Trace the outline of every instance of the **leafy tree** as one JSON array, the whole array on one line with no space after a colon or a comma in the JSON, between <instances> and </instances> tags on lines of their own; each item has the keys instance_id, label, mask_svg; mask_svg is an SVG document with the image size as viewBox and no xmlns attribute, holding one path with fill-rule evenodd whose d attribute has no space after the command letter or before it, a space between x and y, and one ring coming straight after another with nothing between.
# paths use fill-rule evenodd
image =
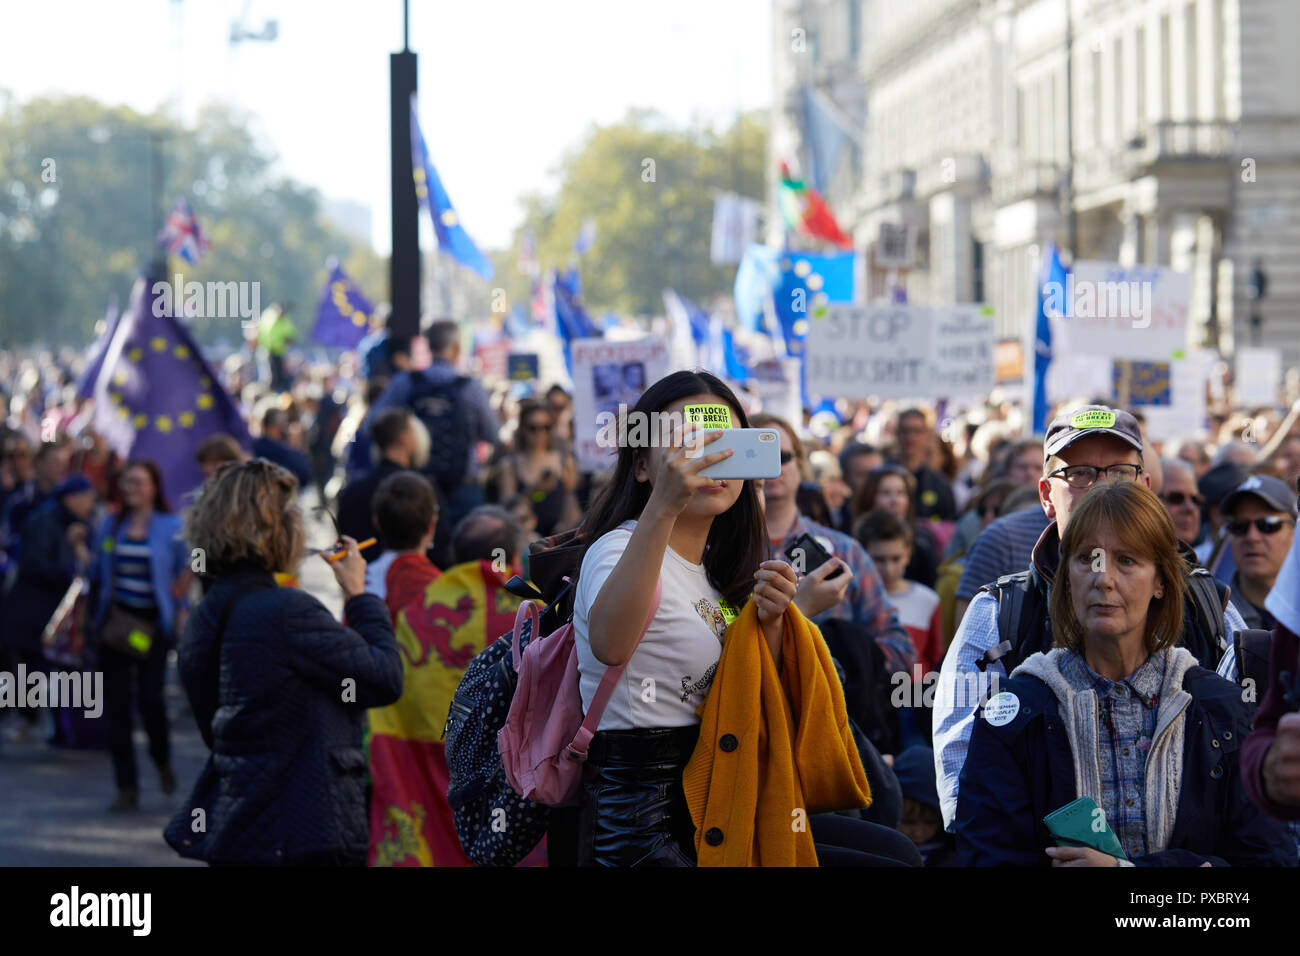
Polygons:
<instances>
[{"instance_id":1,"label":"leafy tree","mask_svg":"<svg viewBox=\"0 0 1300 956\"><path fill-rule=\"evenodd\" d=\"M86 345L110 295L124 305L134 280L160 252L154 239L159 223L179 195L188 197L212 243L212 250L195 266L173 258L167 276L180 272L185 281L258 282L262 308L274 301L291 302L302 339L308 338L329 255L336 255L361 287L377 298L386 291L386 268L374 252L323 221L319 194L277 173L274 158L257 147L246 117L220 105L203 109L195 128L183 128L159 113L144 115L124 107L107 107L88 97L39 98L22 105L0 96L0 345L32 343ZM193 319L191 328L200 339L240 339L239 316ZM155 189L154 177L161 174L162 188Z\"/></svg>"},{"instance_id":2,"label":"leafy tree","mask_svg":"<svg viewBox=\"0 0 1300 956\"><path fill-rule=\"evenodd\" d=\"M675 129L654 111L631 110L620 124L592 128L583 143L565 157L555 172L560 184L553 196L530 194L521 199L525 219L514 237L516 250L523 229L531 228L537 240L538 257L544 267L566 267L573 259L572 247L583 222L590 217L597 225L597 241L580 260L586 305L593 313L609 309L640 315L661 313L663 287L670 286L690 298L703 301L730 290L735 268L713 266L709 254L715 193L726 190L756 197L764 195L766 155L766 116L760 112L744 115L728 128ZM513 252L498 261L498 280L513 301L526 301L528 281L516 271Z\"/></svg>"}]
</instances>

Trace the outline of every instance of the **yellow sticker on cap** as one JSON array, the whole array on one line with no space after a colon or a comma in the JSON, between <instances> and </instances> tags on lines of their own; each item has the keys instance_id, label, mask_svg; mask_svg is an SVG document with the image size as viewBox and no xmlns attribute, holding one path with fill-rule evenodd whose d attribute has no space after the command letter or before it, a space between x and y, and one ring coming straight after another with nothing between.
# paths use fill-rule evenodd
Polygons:
<instances>
[{"instance_id":1,"label":"yellow sticker on cap","mask_svg":"<svg viewBox=\"0 0 1300 956\"><path fill-rule=\"evenodd\" d=\"M698 404L684 406L685 421L689 424L695 424L707 429L734 428L730 407L722 404Z\"/></svg>"},{"instance_id":2,"label":"yellow sticker on cap","mask_svg":"<svg viewBox=\"0 0 1300 956\"><path fill-rule=\"evenodd\" d=\"M1077 413L1070 420L1070 426L1077 429L1100 428L1106 428L1113 427L1116 422L1116 414L1112 411L1097 409L1092 409Z\"/></svg>"}]
</instances>

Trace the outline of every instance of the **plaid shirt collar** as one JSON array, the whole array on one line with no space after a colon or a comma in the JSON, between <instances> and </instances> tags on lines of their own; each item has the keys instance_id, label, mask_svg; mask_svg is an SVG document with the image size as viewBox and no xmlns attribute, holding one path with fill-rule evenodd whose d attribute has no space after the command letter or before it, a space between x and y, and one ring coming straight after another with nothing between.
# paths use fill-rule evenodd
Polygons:
<instances>
[{"instance_id":1,"label":"plaid shirt collar","mask_svg":"<svg viewBox=\"0 0 1300 956\"><path fill-rule=\"evenodd\" d=\"M1105 699L1118 684L1125 684L1144 700L1148 701L1157 697L1162 687L1167 651L1163 649L1152 654L1131 674L1121 681L1113 681L1098 674L1089 667L1082 655L1076 652L1068 655L1060 670L1075 691L1094 690L1099 699Z\"/></svg>"}]
</instances>

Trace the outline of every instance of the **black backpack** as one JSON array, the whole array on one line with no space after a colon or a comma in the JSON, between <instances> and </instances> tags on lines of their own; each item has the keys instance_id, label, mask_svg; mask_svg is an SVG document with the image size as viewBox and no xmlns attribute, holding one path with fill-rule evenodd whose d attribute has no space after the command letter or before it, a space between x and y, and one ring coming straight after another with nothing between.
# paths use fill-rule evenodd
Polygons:
<instances>
[{"instance_id":1,"label":"black backpack","mask_svg":"<svg viewBox=\"0 0 1300 956\"><path fill-rule=\"evenodd\" d=\"M456 833L468 857L479 866L514 866L538 844L548 829L550 808L519 796L509 785L499 755L497 735L507 718L518 678L512 663L512 632L501 636L471 661L453 697L444 734L449 775L449 801ZM522 644L531 639L531 619L525 619Z\"/></svg>"},{"instance_id":2,"label":"black backpack","mask_svg":"<svg viewBox=\"0 0 1300 956\"><path fill-rule=\"evenodd\" d=\"M428 462L423 470L442 485L458 485L466 476L474 433L470 407L463 399L461 394L469 379L462 375L441 384L434 384L424 372L412 372L411 392L406 404L426 428L431 438Z\"/></svg>"},{"instance_id":3,"label":"black backpack","mask_svg":"<svg viewBox=\"0 0 1300 956\"><path fill-rule=\"evenodd\" d=\"M1270 686L1269 659L1273 635L1271 631L1259 629L1234 631L1233 640L1238 679L1238 683L1244 687L1248 686L1247 681L1253 681L1254 696L1249 702L1256 704L1263 700Z\"/></svg>"},{"instance_id":4,"label":"black backpack","mask_svg":"<svg viewBox=\"0 0 1300 956\"><path fill-rule=\"evenodd\" d=\"M998 644L981 656L976 665L982 672L995 661L1001 661L1008 675L1033 653L1049 651L1053 646L1047 601L1037 570L1030 569L1005 576L979 590L989 592L998 602ZM1227 589L1203 566L1188 567L1183 630L1179 645L1189 650L1204 668L1215 670L1227 646L1223 614L1227 603Z\"/></svg>"},{"instance_id":5,"label":"black backpack","mask_svg":"<svg viewBox=\"0 0 1300 956\"><path fill-rule=\"evenodd\" d=\"M882 753L896 754L901 750L902 732L897 711L891 703L893 687L886 673L884 654L865 626L850 621L830 619L821 628L821 634L831 655L842 672L841 682L848 716L875 748Z\"/></svg>"},{"instance_id":6,"label":"black backpack","mask_svg":"<svg viewBox=\"0 0 1300 956\"><path fill-rule=\"evenodd\" d=\"M505 775L498 747L498 732L506 722L517 683L512 654L513 631L505 633L471 661L454 694L444 734L449 775L449 801L456 833L468 857L479 866L515 866L551 831L547 857L551 865L567 861L570 823L564 809L553 809L521 797L511 787ZM573 586L582 538L575 531L530 544L528 575L541 589L516 576L507 581L506 589L520 598L550 600L541 617L543 635L551 633L571 613ZM526 646L531 637L531 619L525 619L520 645Z\"/></svg>"}]
</instances>

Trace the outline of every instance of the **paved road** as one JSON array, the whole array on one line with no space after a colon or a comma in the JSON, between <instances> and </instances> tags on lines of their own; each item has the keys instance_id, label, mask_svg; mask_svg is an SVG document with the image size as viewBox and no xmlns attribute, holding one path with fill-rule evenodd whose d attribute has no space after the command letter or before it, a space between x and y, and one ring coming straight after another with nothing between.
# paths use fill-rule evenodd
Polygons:
<instances>
[{"instance_id":1,"label":"paved road","mask_svg":"<svg viewBox=\"0 0 1300 956\"><path fill-rule=\"evenodd\" d=\"M38 733L26 742L0 741L0 866L194 866L176 855L162 838L162 828L187 798L207 755L173 666L169 667L166 689L174 767L180 787L172 796L162 795L147 749L147 739L140 728L135 733L140 780L140 807L134 814L109 814L107 807L116 794L108 751L54 749L45 744L50 719L43 714ZM300 584L323 601L338 616L343 602L329 570L318 558L306 560L300 572ZM308 529L308 544L325 545L332 533L313 520ZM4 715L0 728L14 727L13 715Z\"/></svg>"}]
</instances>

